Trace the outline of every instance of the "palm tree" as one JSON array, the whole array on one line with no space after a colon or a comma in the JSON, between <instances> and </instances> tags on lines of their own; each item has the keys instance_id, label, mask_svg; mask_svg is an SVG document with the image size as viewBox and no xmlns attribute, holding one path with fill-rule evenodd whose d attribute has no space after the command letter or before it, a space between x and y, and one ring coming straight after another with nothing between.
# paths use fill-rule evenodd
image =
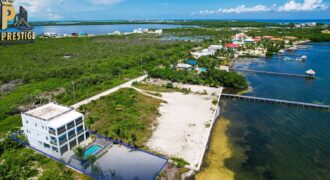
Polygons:
<instances>
[{"instance_id":1,"label":"palm tree","mask_svg":"<svg viewBox=\"0 0 330 180\"><path fill-rule=\"evenodd\" d=\"M87 157L87 161L89 162L89 165L93 166L96 160L96 156L95 155L91 155Z\"/></svg>"},{"instance_id":2,"label":"palm tree","mask_svg":"<svg viewBox=\"0 0 330 180\"><path fill-rule=\"evenodd\" d=\"M83 148L79 146L74 149L74 154L81 160L85 159L84 158L84 148Z\"/></svg>"}]
</instances>

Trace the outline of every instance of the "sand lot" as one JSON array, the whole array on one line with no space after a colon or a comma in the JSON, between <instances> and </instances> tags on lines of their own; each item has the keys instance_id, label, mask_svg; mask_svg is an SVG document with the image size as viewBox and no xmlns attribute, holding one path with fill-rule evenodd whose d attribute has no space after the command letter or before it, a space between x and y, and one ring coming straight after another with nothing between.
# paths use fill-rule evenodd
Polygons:
<instances>
[{"instance_id":1,"label":"sand lot","mask_svg":"<svg viewBox=\"0 0 330 180\"><path fill-rule=\"evenodd\" d=\"M190 86L191 90L195 90L199 92L205 89L209 93L206 95L190 93L186 95L181 93L162 93L162 99L168 103L163 103L159 110L161 115L158 119L158 123L159 123L147 145L153 150L171 157L179 157L184 159L191 164L189 168L196 170L199 169L206 147L214 120L215 120L217 106L212 103L213 100L218 100L220 94L223 88L215 88Z\"/></svg>"}]
</instances>

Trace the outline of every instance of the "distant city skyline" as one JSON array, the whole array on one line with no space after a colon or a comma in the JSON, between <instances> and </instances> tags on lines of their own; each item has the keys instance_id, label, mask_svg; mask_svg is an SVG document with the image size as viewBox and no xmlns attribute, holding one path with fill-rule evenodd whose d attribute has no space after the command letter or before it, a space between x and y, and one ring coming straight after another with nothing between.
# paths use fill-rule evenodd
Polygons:
<instances>
[{"instance_id":1,"label":"distant city skyline","mask_svg":"<svg viewBox=\"0 0 330 180\"><path fill-rule=\"evenodd\" d=\"M29 16L31 21L46 20L50 21L63 20L141 20L170 19L325 19L330 17L329 0L271 0L267 1L261 0L238 0L234 1L226 0L210 0L206 1L194 0L16 0L15 6L24 6L29 12Z\"/></svg>"}]
</instances>

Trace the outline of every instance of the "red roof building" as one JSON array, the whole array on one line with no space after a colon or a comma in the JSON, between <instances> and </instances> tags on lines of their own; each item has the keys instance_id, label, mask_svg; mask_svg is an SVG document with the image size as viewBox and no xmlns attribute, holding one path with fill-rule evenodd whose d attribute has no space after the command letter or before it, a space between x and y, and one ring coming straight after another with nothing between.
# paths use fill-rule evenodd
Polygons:
<instances>
[{"instance_id":1,"label":"red roof building","mask_svg":"<svg viewBox=\"0 0 330 180\"><path fill-rule=\"evenodd\" d=\"M229 48L238 48L240 46L237 44L233 44L229 43L231 44L226 44L226 47Z\"/></svg>"}]
</instances>

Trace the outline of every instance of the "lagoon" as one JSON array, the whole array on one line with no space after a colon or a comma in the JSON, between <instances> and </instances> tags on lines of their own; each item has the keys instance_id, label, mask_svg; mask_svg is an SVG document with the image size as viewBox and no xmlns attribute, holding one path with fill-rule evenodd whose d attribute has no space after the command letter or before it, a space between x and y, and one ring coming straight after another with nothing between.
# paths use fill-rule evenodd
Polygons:
<instances>
[{"instance_id":1,"label":"lagoon","mask_svg":"<svg viewBox=\"0 0 330 180\"><path fill-rule=\"evenodd\" d=\"M125 32L131 32L135 29L139 28L148 29L168 29L186 27L192 27L190 26L173 25L161 24L121 24L117 25L67 25L45 26L35 26L32 30L38 35L44 32L50 32L58 34L63 34L82 33L95 34L95 35L112 33L116 31ZM17 31L17 29L9 29L6 31Z\"/></svg>"}]
</instances>

